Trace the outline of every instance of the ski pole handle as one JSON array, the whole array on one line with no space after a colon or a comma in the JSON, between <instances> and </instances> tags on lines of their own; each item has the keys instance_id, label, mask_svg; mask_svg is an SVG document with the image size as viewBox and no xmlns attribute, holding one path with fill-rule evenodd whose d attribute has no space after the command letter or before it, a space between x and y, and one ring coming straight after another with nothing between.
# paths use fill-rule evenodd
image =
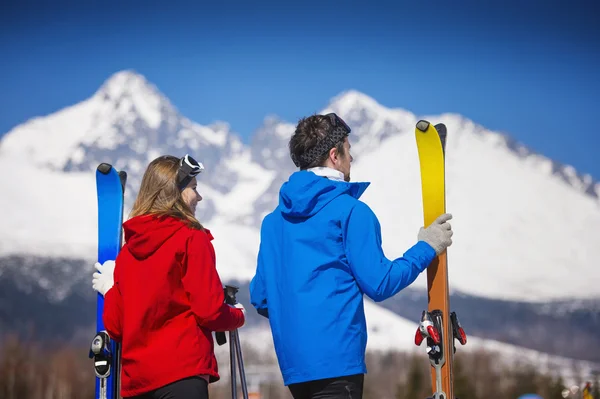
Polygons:
<instances>
[{"instance_id":1,"label":"ski pole handle","mask_svg":"<svg viewBox=\"0 0 600 399\"><path fill-rule=\"evenodd\" d=\"M230 305L234 305L237 303L236 296L235 296L239 289L239 287L229 285L225 285L224 289L225 303ZM224 345L227 341L225 332L216 332L215 335L216 341L219 346Z\"/></svg>"}]
</instances>

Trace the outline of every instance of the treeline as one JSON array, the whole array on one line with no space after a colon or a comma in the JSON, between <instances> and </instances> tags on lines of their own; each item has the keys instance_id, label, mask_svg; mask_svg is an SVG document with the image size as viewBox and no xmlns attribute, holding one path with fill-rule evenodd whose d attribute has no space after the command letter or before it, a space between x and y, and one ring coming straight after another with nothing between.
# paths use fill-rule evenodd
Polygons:
<instances>
[{"instance_id":1,"label":"treeline","mask_svg":"<svg viewBox=\"0 0 600 399\"><path fill-rule=\"evenodd\" d=\"M454 394L457 399L516 399L523 394L537 394L546 399L562 399L565 384L561 376L540 372L534 365L518 363L504 364L491 352L464 352L455 354L454 367ZM431 375L429 363L425 353L392 353L375 355L369 354L366 399L384 398L403 399L426 398L431 395ZM593 399L600 399L598 388L598 381L596 381L596 395ZM581 392L567 397L569 398L581 398Z\"/></svg>"},{"instance_id":2,"label":"treeline","mask_svg":"<svg viewBox=\"0 0 600 399\"><path fill-rule=\"evenodd\" d=\"M26 341L10 336L0 340L0 399L93 399L95 386L92 360L88 358L88 348L57 344L44 346L39 343ZM545 399L562 399L565 385L560 376L542 373L530 365L517 364L502 365L491 353L481 352L475 353L463 352L456 355L454 373L456 397L460 399L517 399L521 394L534 393ZM369 372L365 379L364 399L426 399L431 393L430 368L424 353L387 352L383 353L369 353L367 359ZM229 382L229 367L224 356L219 356L221 381L210 386L210 399L227 399L231 398ZM262 399L284 399L292 397L281 382L281 377L266 379L260 385ZM244 360L247 370L269 363L276 370L275 360L244 347ZM597 377L592 391L593 399L600 399L599 385ZM581 398L581 390L567 398ZM582 387L585 381L581 379L577 384Z\"/></svg>"},{"instance_id":3,"label":"treeline","mask_svg":"<svg viewBox=\"0 0 600 399\"><path fill-rule=\"evenodd\" d=\"M92 367L92 360L87 357L89 348L75 348L68 346L56 346L52 344L45 346L35 342L22 341L14 336L3 337L0 343L0 399L47 399L94 398L94 375Z\"/></svg>"}]
</instances>

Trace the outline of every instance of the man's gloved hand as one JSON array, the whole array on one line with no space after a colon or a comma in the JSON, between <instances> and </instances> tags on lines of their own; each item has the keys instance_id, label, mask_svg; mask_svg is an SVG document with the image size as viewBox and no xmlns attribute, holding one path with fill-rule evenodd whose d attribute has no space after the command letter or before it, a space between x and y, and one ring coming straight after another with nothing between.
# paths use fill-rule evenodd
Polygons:
<instances>
[{"instance_id":1,"label":"man's gloved hand","mask_svg":"<svg viewBox=\"0 0 600 399\"><path fill-rule=\"evenodd\" d=\"M439 216L432 224L425 228L422 226L418 234L418 240L428 243L435 251L437 256L446 249L446 248L452 244L451 238L453 234L451 226L448 221L453 218L451 214L447 213Z\"/></svg>"},{"instance_id":2,"label":"man's gloved hand","mask_svg":"<svg viewBox=\"0 0 600 399\"><path fill-rule=\"evenodd\" d=\"M235 305L228 305L230 306L241 310L243 314L244 318L244 323L239 327L241 327L245 324L246 316L246 311L244 306L240 303L236 303Z\"/></svg>"},{"instance_id":3,"label":"man's gloved hand","mask_svg":"<svg viewBox=\"0 0 600 399\"><path fill-rule=\"evenodd\" d=\"M115 260L106 260L103 265L97 262L94 265L97 272L93 273L92 286L94 290L105 296L106 292L112 288L114 284L114 277L113 277L115 265Z\"/></svg>"}]
</instances>

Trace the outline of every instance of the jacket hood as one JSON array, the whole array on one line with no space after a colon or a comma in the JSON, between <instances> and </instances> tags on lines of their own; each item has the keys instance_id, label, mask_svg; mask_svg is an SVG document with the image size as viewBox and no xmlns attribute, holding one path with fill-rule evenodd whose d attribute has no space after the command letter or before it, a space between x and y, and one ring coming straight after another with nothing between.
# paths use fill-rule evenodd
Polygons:
<instances>
[{"instance_id":1,"label":"jacket hood","mask_svg":"<svg viewBox=\"0 0 600 399\"><path fill-rule=\"evenodd\" d=\"M289 180L282 185L279 194L279 206L284 216L308 218L316 214L325 206L334 199L342 195L350 195L357 199L362 195L370 183L366 182L349 182L332 180L326 177L320 176L312 172L303 170L294 173L290 176Z\"/></svg>"},{"instance_id":2,"label":"jacket hood","mask_svg":"<svg viewBox=\"0 0 600 399\"><path fill-rule=\"evenodd\" d=\"M159 248L171 237L182 228L186 226L182 220L170 216L160 217L150 215L143 215L132 218L123 224L125 240L130 253L136 258L140 260L144 259L150 256Z\"/></svg>"}]
</instances>

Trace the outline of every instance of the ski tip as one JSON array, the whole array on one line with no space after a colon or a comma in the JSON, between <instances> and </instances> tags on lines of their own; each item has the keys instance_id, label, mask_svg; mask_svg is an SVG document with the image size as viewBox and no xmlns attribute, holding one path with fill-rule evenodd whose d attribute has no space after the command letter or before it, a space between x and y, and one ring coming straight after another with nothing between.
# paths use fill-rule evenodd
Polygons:
<instances>
[{"instance_id":1,"label":"ski tip","mask_svg":"<svg viewBox=\"0 0 600 399\"><path fill-rule=\"evenodd\" d=\"M113 166L107 163L100 163L102 164L98 165L97 170L101 173L106 175L107 174L111 171L112 167Z\"/></svg>"},{"instance_id":2,"label":"ski tip","mask_svg":"<svg viewBox=\"0 0 600 399\"><path fill-rule=\"evenodd\" d=\"M437 132L441 142L443 151L445 151L446 140L447 134L447 129L444 123L439 123L434 126Z\"/></svg>"},{"instance_id":3,"label":"ski tip","mask_svg":"<svg viewBox=\"0 0 600 399\"><path fill-rule=\"evenodd\" d=\"M441 123L439 123L434 126L440 135L441 134L445 134L447 133L447 129L445 124Z\"/></svg>"},{"instance_id":4,"label":"ski tip","mask_svg":"<svg viewBox=\"0 0 600 399\"><path fill-rule=\"evenodd\" d=\"M127 173L124 171L119 171L118 174L121 183L121 187L124 193L125 189L127 180Z\"/></svg>"},{"instance_id":5,"label":"ski tip","mask_svg":"<svg viewBox=\"0 0 600 399\"><path fill-rule=\"evenodd\" d=\"M429 127L430 123L429 122L424 120L420 120L416 125L417 129L418 129L423 132L426 132Z\"/></svg>"}]
</instances>

